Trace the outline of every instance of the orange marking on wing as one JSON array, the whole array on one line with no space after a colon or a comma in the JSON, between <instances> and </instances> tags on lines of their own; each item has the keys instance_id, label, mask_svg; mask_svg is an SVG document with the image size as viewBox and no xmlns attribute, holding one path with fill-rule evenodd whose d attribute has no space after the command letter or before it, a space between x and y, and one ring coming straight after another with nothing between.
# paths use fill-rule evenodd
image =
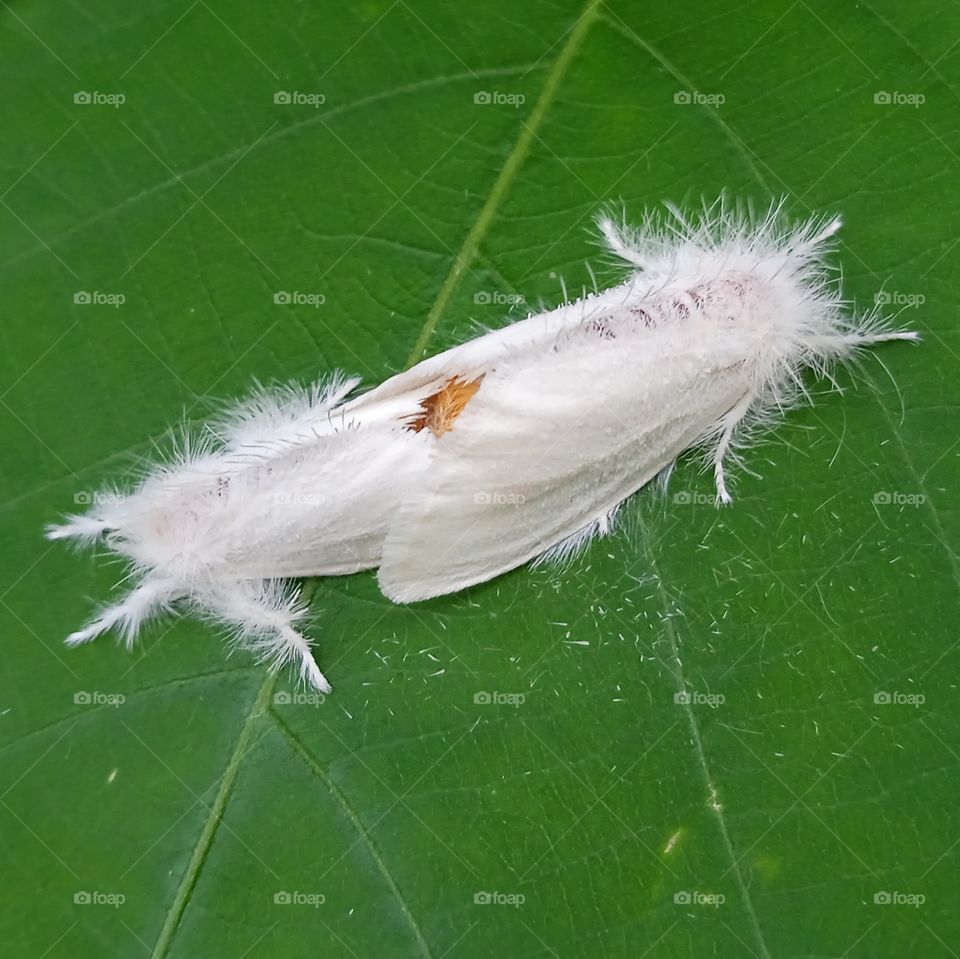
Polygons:
<instances>
[{"instance_id":1,"label":"orange marking on wing","mask_svg":"<svg viewBox=\"0 0 960 959\"><path fill-rule=\"evenodd\" d=\"M410 417L405 429L417 432L427 428L438 438L452 429L455 421L479 388L484 377L483 374L471 381L460 379L458 374L451 377L439 390L420 401L421 412Z\"/></svg>"}]
</instances>

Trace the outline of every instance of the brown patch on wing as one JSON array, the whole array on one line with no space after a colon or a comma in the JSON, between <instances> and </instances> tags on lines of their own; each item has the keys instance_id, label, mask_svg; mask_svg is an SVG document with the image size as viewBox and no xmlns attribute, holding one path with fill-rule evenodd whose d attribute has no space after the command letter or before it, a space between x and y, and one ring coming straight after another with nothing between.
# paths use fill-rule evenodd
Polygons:
<instances>
[{"instance_id":1,"label":"brown patch on wing","mask_svg":"<svg viewBox=\"0 0 960 959\"><path fill-rule=\"evenodd\" d=\"M460 379L458 375L451 377L439 390L420 401L421 412L408 418L405 428L418 433L426 427L438 438L452 429L455 421L479 388L484 377L482 373L479 377L471 381Z\"/></svg>"}]
</instances>

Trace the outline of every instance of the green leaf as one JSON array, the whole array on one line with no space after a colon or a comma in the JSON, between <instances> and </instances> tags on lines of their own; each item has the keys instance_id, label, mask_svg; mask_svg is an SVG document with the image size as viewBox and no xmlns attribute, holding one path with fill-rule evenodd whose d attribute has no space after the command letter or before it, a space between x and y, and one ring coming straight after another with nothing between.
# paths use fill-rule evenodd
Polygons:
<instances>
[{"instance_id":1,"label":"green leaf","mask_svg":"<svg viewBox=\"0 0 960 959\"><path fill-rule=\"evenodd\" d=\"M0 801L5 853L0 938L10 956L68 956L759 957L955 955L958 787L956 482L957 262L955 196L960 12L931 2L658 5L366 0L353 4L182 2L47 4L26 0L0 9L4 89L0 269L3 277L0 610L4 627ZM104 640L74 651L60 645L123 576L118 566L41 540L42 525L130 473L181 414L200 422L217 399L242 394L254 378L309 381L337 367L376 381L506 315L511 296L551 306L607 270L589 227L600 204L621 201L632 218L665 199L692 204L723 192L762 204L786 194L791 214L840 210L847 220L839 256L847 294L865 307L884 291L926 338L921 348L889 344L840 379L845 395L823 393L747 456L732 509L713 509L710 480L685 459L664 498L643 491L629 507L625 528L564 570L518 571L465 593L406 608L390 605L369 575L315 582L317 656L336 689L324 702L295 700L289 675L269 676L204 623L171 618L152 628L132 655Z\"/></svg>"}]
</instances>

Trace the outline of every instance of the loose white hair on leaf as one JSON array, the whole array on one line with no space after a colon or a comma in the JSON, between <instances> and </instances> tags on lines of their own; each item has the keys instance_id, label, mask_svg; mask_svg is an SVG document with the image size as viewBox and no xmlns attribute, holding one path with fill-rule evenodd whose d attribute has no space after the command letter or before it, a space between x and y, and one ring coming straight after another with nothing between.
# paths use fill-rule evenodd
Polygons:
<instances>
[{"instance_id":1,"label":"loose white hair on leaf","mask_svg":"<svg viewBox=\"0 0 960 959\"><path fill-rule=\"evenodd\" d=\"M625 281L450 348L358 396L359 380L336 373L315 386L258 387L248 401L212 422L198 440L187 435L173 461L153 467L130 493L97 496L90 511L47 529L47 536L88 545L101 541L128 564L132 591L66 640L81 644L113 628L131 645L145 621L159 613L185 607L230 628L232 640L275 668L293 664L304 684L330 691L302 630L308 611L291 579L376 569L385 596L402 603L455 592L533 560L565 559L608 530L622 502L657 476L664 483L678 456L693 447L705 450L714 474L718 504L731 502L725 465L757 430L774 425L791 405L808 398L803 371L829 375L832 366L883 340L918 339L914 332L890 329L877 312L857 317L847 308L825 258L841 220L835 217L790 225L778 203L756 218L721 201L692 219L671 206L666 217L648 216L636 230L604 214L597 223L606 246L627 271Z\"/></svg>"}]
</instances>

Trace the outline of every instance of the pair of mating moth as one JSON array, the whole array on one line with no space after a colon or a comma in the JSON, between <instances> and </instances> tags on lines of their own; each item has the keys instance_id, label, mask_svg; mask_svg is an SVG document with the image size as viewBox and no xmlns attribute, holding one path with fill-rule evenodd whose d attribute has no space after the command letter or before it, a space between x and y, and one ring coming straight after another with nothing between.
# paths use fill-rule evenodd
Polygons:
<instances>
[{"instance_id":1,"label":"pair of mating moth","mask_svg":"<svg viewBox=\"0 0 960 959\"><path fill-rule=\"evenodd\" d=\"M879 340L917 339L913 332L891 330L876 313L858 317L848 314L824 257L840 219L789 225L777 205L757 220L717 204L692 223L673 207L664 222L649 218L635 231L604 216L598 221L606 246L629 270L623 283L470 340L358 394L359 379L335 374L313 387L265 388L209 425L170 462L152 467L132 491L97 498L95 508L47 529L49 538L102 543L126 562L134 587L66 641L76 645L116 628L131 646L144 622L156 614L183 605L230 627L235 640L275 667L294 663L304 681L327 693L330 689L300 628L308 610L291 578L340 575L376 568L382 593L401 604L446 594L480 583L543 555L567 555L609 529L617 507L691 448L704 448L714 471L718 502L730 501L724 463L758 426L769 425L806 393L801 376L807 368L821 374Z\"/></svg>"}]
</instances>

